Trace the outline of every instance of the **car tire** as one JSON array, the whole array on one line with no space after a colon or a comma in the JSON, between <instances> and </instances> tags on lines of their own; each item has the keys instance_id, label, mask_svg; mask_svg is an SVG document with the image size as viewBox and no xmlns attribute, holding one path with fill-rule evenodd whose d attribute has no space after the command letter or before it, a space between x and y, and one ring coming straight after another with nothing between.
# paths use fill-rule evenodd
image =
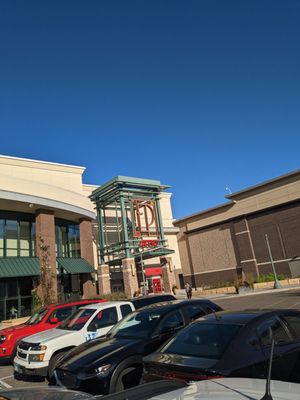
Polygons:
<instances>
[{"instance_id":1,"label":"car tire","mask_svg":"<svg viewBox=\"0 0 300 400\"><path fill-rule=\"evenodd\" d=\"M53 384L57 383L55 381L54 375L53 377L54 370L58 362L63 356L65 353L66 352L61 352L52 356L49 363L47 377L46 377L49 383L49 384Z\"/></svg>"},{"instance_id":2,"label":"car tire","mask_svg":"<svg viewBox=\"0 0 300 400\"><path fill-rule=\"evenodd\" d=\"M117 379L115 387L115 392L119 392L125 389L127 389L135 386L138 385L141 377L141 369L140 369L136 367L128 367L121 371Z\"/></svg>"}]
</instances>

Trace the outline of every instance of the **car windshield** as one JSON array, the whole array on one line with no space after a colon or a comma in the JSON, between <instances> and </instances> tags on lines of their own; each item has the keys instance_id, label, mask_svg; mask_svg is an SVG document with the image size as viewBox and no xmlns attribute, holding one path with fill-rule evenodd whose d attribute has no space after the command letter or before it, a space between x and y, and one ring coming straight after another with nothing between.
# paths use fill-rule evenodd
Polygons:
<instances>
[{"instance_id":1,"label":"car windshield","mask_svg":"<svg viewBox=\"0 0 300 400\"><path fill-rule=\"evenodd\" d=\"M83 327L93 314L95 313L95 309L79 309L59 326L57 329L62 329L67 330L78 331L83 328Z\"/></svg>"},{"instance_id":2,"label":"car windshield","mask_svg":"<svg viewBox=\"0 0 300 400\"><path fill-rule=\"evenodd\" d=\"M31 316L31 318L27 321L26 322L27 325L32 325L37 324L42 321L42 320L48 312L48 309L46 308L40 308L35 314Z\"/></svg>"},{"instance_id":3,"label":"car windshield","mask_svg":"<svg viewBox=\"0 0 300 400\"><path fill-rule=\"evenodd\" d=\"M124 338L145 338L150 336L160 320L163 314L163 310L154 310L150 311L143 311L132 313L128 315L124 318L109 331L108 335L109 337Z\"/></svg>"},{"instance_id":4,"label":"car windshield","mask_svg":"<svg viewBox=\"0 0 300 400\"><path fill-rule=\"evenodd\" d=\"M214 359L220 359L227 348L240 329L242 325L230 324L196 323L185 329L167 343L161 350L162 353L168 353L177 354L185 356Z\"/></svg>"}]
</instances>

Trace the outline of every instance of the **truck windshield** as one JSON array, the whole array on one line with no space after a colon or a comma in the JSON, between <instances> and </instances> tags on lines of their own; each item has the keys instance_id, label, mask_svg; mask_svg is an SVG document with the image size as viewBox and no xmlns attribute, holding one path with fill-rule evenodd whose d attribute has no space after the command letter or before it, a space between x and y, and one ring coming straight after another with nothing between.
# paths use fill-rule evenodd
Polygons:
<instances>
[{"instance_id":1,"label":"truck windshield","mask_svg":"<svg viewBox=\"0 0 300 400\"><path fill-rule=\"evenodd\" d=\"M60 329L77 331L83 328L83 327L90 318L95 312L95 309L80 309L77 311L65 321L56 329Z\"/></svg>"},{"instance_id":2,"label":"truck windshield","mask_svg":"<svg viewBox=\"0 0 300 400\"><path fill-rule=\"evenodd\" d=\"M26 322L27 325L32 325L37 324L42 321L42 320L48 312L48 309L46 308L40 308L35 314L31 316L31 318L27 321Z\"/></svg>"}]
</instances>

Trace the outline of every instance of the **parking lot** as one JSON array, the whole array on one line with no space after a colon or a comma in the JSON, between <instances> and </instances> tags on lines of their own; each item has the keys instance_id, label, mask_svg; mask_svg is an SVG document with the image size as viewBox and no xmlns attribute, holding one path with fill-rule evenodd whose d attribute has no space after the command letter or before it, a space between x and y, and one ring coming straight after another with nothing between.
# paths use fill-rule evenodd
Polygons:
<instances>
[{"instance_id":1,"label":"parking lot","mask_svg":"<svg viewBox=\"0 0 300 400\"><path fill-rule=\"evenodd\" d=\"M300 288L295 288L293 289L287 289L273 290L262 293L250 293L243 295L234 295L218 297L214 297L213 300L225 310L237 310L261 308L277 308L296 309L300 309ZM0 366L0 389L4 389L14 387L43 386L47 386L47 381L38 379L33 379L29 382L25 382L20 380L16 380L13 375L13 366Z\"/></svg>"}]
</instances>

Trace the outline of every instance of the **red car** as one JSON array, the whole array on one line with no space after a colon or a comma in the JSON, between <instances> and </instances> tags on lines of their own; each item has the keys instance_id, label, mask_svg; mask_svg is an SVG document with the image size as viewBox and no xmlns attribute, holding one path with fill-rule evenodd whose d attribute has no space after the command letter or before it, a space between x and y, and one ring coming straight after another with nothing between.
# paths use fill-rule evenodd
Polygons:
<instances>
[{"instance_id":1,"label":"red car","mask_svg":"<svg viewBox=\"0 0 300 400\"><path fill-rule=\"evenodd\" d=\"M75 310L82 306L94 303L104 302L107 300L83 300L56 305L49 305L41 308L28 320L22 324L0 330L0 363L11 362L14 358L19 341L23 338L30 335L43 331L57 327L60 323L70 316Z\"/></svg>"}]
</instances>

